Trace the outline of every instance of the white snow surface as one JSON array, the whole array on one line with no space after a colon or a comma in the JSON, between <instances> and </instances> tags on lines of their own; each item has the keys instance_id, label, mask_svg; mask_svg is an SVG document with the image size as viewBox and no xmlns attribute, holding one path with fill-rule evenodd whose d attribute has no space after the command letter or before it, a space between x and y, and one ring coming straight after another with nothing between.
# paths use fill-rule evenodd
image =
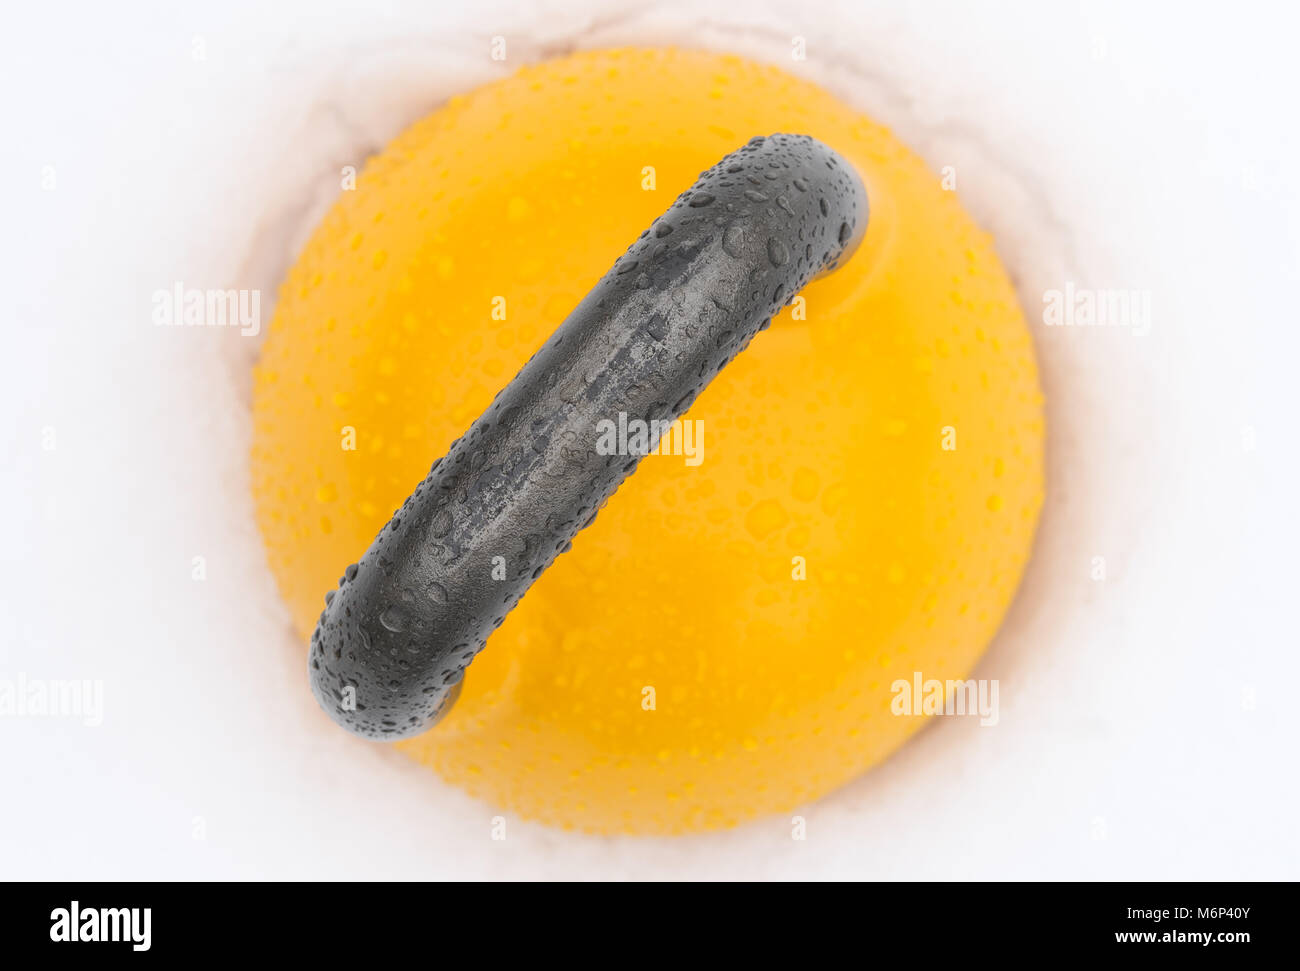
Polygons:
<instances>
[{"instance_id":1,"label":"white snow surface","mask_svg":"<svg viewBox=\"0 0 1300 971\"><path fill-rule=\"evenodd\" d=\"M10 133L0 160L5 211L0 255L5 343L0 678L102 680L104 721L0 716L0 875L7 878L610 879L1194 879L1300 877L1294 690L1300 671L1294 622L1298 235L1295 13L1285 5L1242 2L1220 10L1160 3L535 3L133 2L122 5L21 5L0 37L0 93ZM338 175L447 98L546 55L619 44L673 44L736 51L808 76L894 129L936 169L954 165L963 201L995 239L1033 321L1048 289L1075 286L1150 292L1152 329L1035 327L1049 416L1049 493L1035 556L1012 613L977 673L1000 681L1001 724L939 718L885 765L804 810L808 839L792 840L789 818L764 819L729 832L674 839L590 838L507 818L507 840L490 838L495 808L471 799L392 750L348 737L316 709L254 525L248 483L250 369L258 343L232 329L154 327L150 295L172 286L261 288L264 318L287 266L338 188ZM507 37L507 62L488 57L495 35ZM807 60L790 59L794 36L806 37ZM207 580L191 579L193 556L205 558ZM1106 580L1090 578L1096 556L1106 559Z\"/></svg>"}]
</instances>

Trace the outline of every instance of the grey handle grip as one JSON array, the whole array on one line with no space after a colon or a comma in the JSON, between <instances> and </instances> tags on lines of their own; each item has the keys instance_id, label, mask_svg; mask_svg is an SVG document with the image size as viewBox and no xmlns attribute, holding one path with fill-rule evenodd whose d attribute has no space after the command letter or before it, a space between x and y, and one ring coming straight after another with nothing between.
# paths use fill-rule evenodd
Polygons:
<instances>
[{"instance_id":1,"label":"grey handle grip","mask_svg":"<svg viewBox=\"0 0 1300 971\"><path fill-rule=\"evenodd\" d=\"M432 470L331 593L311 641L308 672L316 699L337 723L363 737L392 741L422 733L449 711L470 662L521 597L635 468L639 456L600 454L598 423L627 417L669 423L684 413L701 390L813 276L835 267L858 243L867 223L867 200L857 173L829 147L807 136L778 134L754 139L710 168L636 241Z\"/></svg>"}]
</instances>

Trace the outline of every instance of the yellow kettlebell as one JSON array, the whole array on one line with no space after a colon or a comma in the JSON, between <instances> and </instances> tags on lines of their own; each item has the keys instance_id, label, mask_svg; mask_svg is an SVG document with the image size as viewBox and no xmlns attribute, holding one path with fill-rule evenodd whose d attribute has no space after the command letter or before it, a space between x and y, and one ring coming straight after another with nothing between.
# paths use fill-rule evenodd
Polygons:
<instances>
[{"instance_id":1,"label":"yellow kettlebell","mask_svg":"<svg viewBox=\"0 0 1300 971\"><path fill-rule=\"evenodd\" d=\"M934 173L888 132L810 83L737 57L677 49L587 51L529 68L453 100L406 131L375 157L322 221L288 276L255 374L253 492L271 567L304 642L318 697L337 719L364 735L399 738L402 751L495 806L547 823L602 833L672 833L722 827L812 801L880 762L926 721L897 704L902 684L964 680L1001 622L1027 562L1043 494L1043 414L1032 340L996 250ZM592 402L660 402L645 386L699 365L699 394L662 402L669 432L641 435L648 413L594 414ZM581 475L595 467L630 475L588 527ZM724 321L765 302L782 309L750 343ZM422 617L484 617L482 637L431 629ZM537 527L492 530L484 515L533 513ZM529 376L557 406L511 395ZM546 498L510 507L502 481ZM357 695L349 699L355 665L369 663ZM624 321L626 346L609 336Z\"/></svg>"}]
</instances>

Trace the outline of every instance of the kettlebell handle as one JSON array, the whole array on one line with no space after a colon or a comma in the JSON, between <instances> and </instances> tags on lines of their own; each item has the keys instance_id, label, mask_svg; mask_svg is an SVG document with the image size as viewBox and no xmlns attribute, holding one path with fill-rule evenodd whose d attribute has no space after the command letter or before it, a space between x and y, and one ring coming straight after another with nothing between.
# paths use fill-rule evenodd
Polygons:
<instances>
[{"instance_id":1,"label":"kettlebell handle","mask_svg":"<svg viewBox=\"0 0 1300 971\"><path fill-rule=\"evenodd\" d=\"M337 723L361 737L391 741L419 734L440 721L458 696L466 668L510 610L635 469L641 455L610 454L599 442L602 422L638 419L660 429L679 418L706 386L811 278L835 268L854 251L867 226L867 201L863 185L849 163L810 136L777 134L753 139L711 168L638 238L423 480L327 598L311 642L308 665L311 687L320 705Z\"/></svg>"}]
</instances>

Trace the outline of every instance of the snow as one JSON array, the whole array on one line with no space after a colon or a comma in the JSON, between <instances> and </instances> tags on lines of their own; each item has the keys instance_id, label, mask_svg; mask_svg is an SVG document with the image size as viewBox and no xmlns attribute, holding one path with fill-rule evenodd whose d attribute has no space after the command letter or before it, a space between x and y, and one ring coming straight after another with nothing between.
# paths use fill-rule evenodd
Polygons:
<instances>
[{"instance_id":1,"label":"snow","mask_svg":"<svg viewBox=\"0 0 1300 971\"><path fill-rule=\"evenodd\" d=\"M346 4L233 0L187 12L162 1L67 12L27 4L0 38L1 92L13 139L0 158L8 208L0 262L7 343L0 680L102 681L103 719L0 716L0 758L9 797L0 808L0 855L8 878L512 878L1221 879L1300 877L1295 827L1297 718L1288 696L1300 670L1293 620L1296 304L1300 202L1295 185L1293 13L1247 2L1216 14L1119 3L1005 4L979 12L957 2L845 4L604 3ZM316 710L253 523L248 488L249 370L258 342L235 328L155 327L151 295L175 286L261 289L265 318L279 279L338 187L338 175L444 99L543 55L622 43L700 45L755 56L811 77L896 130L937 169L953 165L964 202L996 239L1032 319L1053 288L1135 289L1151 299L1151 328L1034 326L1049 406L1049 495L1035 559L1013 612L978 673L1000 681L1000 724L941 718L882 767L805 810L807 840L793 841L788 818L680 840L592 839L508 819L507 840L491 839L492 807L472 800L391 750L350 739ZM509 40L505 65L487 56L494 35ZM791 60L792 37L806 37L807 60Z\"/></svg>"}]
</instances>

